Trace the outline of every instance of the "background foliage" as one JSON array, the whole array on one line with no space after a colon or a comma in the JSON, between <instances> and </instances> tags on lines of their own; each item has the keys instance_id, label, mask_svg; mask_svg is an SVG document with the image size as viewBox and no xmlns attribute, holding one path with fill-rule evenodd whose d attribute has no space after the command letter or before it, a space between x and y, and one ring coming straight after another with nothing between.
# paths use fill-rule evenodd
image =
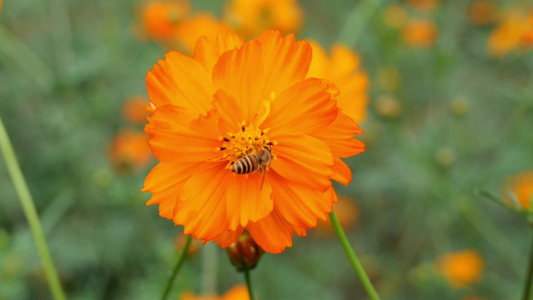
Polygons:
<instances>
[{"instance_id":1,"label":"background foliage","mask_svg":"<svg viewBox=\"0 0 533 300\"><path fill-rule=\"evenodd\" d=\"M349 160L355 178L349 187L338 186L339 193L349 197L359 205L358 225L348 236L383 299L459 299L465 295L491 299L517 299L526 273L530 230L524 219L472 193L477 188L499 192L504 177L533 167L533 58L530 52L514 53L497 60L487 54L486 44L493 26L477 27L469 23L467 13L470 1L444 1L430 17L437 24L438 37L434 46L427 48L410 47L402 43L401 33L385 24L384 12L393 1L381 1L370 18L375 1L300 1L305 11L305 25L298 38L314 38L327 47L337 41L350 45L360 54L371 81L369 119L361 125L366 132L361 138L367 145L366 152ZM158 215L157 207L144 207L149 195L139 193L149 168L127 177L115 173L108 160L109 144L120 127L136 127L125 122L120 113L125 99L135 94L145 94L144 75L165 52L158 44L138 41L134 35L136 1L22 0L5 2L0 20L0 116L6 125L38 209L54 261L69 299L157 299L177 255L175 236L182 230ZM366 297L335 236L319 237L311 230L309 238L295 238L294 246L280 255L265 255L251 275L260 299L358 299ZM4 164L0 160L0 299L48 299L49 292L32 237ZM186 262L173 296L184 290L201 291L210 288L222 293L244 279L232 268L224 251L210 244ZM485 263L482 280L466 288L454 289L439 272L435 262L441 254L472 248L480 253ZM220 15L225 1L194 1L192 6ZM401 111L395 117L382 113L383 96L394 98ZM498 1L498 7L515 7L521 1ZM391 80L397 80L399 88L390 88ZM457 113L458 104L465 111Z\"/></svg>"}]
</instances>

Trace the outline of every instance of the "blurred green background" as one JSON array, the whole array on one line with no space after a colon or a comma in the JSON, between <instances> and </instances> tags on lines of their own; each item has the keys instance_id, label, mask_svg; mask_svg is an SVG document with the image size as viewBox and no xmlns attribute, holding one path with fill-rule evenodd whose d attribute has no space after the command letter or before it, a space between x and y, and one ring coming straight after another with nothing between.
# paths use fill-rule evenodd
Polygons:
<instances>
[{"instance_id":1,"label":"blurred green background","mask_svg":"<svg viewBox=\"0 0 533 300\"><path fill-rule=\"evenodd\" d=\"M500 59L490 58L485 45L494 26L473 26L466 15L471 1L443 1L435 12L421 16L434 21L439 31L436 43L427 49L403 45L400 32L386 25L383 12L395 1L300 1L305 13L304 28L297 38L315 38L327 48L334 42L344 42L360 54L363 68L367 70L371 82L369 118L361 124L366 133L360 137L367 145L367 152L347 160L355 176L350 187L338 186L338 193L350 197L360 207L357 228L348 232L350 241L383 299L460 299L466 295L489 299L518 299L525 279L531 230L521 217L473 193L476 188L501 192L501 181L508 175L533 168L533 56L529 53L510 54ZM146 95L144 76L165 50L156 43L138 41L133 33L136 22L134 8L140 1L6 0L0 16L0 116L7 129L37 207L54 262L69 299L158 299L178 253L174 244L176 235L183 229L160 217L157 206L144 206L150 195L139 193L150 167L127 177L115 173L108 159L109 145L120 127L137 128L124 120L121 113L123 103L130 95ZM317 238L312 229L306 239L295 237L293 246L280 255L265 255L251 275L260 299L363 299L367 297L335 236ZM0 162L0 299L51 299L36 247L2 158ZM187 290L197 293L214 288L220 295L245 279L230 264L224 250L209 244L201 252L187 260L171 296ZM482 280L465 288L453 288L439 272L435 262L441 254L474 248L484 259ZM220 16L225 1L192 1L195 10L206 10ZM394 117L380 112L384 97L395 100L401 111ZM396 74L400 88L388 89L389 73ZM514 7L523 1L498 1L498 7ZM422 15L406 9L411 16Z\"/></svg>"}]
</instances>

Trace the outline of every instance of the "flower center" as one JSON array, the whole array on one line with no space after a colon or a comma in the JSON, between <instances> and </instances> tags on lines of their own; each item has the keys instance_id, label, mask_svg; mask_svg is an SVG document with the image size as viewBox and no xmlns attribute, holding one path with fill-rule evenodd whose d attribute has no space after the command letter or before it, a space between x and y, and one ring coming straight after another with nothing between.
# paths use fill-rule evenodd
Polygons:
<instances>
[{"instance_id":1,"label":"flower center","mask_svg":"<svg viewBox=\"0 0 533 300\"><path fill-rule=\"evenodd\" d=\"M277 144L276 142L270 141L267 135L268 129L262 130L252 125L246 126L244 122L241 126L241 130L235 133L228 133L228 137L220 138L224 142L222 147L221 147L216 150L223 152L223 159L228 159L228 164L227 168L231 170L231 165L236 161L244 157L252 155L259 155L267 147L271 153L273 145ZM274 157L273 153L271 157Z\"/></svg>"}]
</instances>

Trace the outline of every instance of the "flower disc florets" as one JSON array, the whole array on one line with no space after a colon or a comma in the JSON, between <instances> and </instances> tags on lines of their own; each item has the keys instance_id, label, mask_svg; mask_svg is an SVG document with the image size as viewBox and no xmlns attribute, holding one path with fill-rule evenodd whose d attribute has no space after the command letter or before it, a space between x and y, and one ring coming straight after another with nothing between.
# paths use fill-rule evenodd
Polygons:
<instances>
[{"instance_id":1,"label":"flower disc florets","mask_svg":"<svg viewBox=\"0 0 533 300\"><path fill-rule=\"evenodd\" d=\"M251 125L247 127L244 122L241 125L241 130L235 133L227 133L227 137L223 137L220 139L224 142L222 147L218 147L217 150L223 152L223 158L229 159L228 168L231 168L231 164L241 158L254 154L259 149L266 147L271 149L275 142L271 142L266 134L269 129L261 130Z\"/></svg>"}]
</instances>

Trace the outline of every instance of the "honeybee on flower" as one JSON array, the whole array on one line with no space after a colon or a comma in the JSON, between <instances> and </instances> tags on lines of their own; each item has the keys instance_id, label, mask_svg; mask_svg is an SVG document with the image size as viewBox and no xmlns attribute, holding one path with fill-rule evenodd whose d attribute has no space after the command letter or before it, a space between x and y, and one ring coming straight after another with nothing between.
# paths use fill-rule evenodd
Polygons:
<instances>
[{"instance_id":1,"label":"honeybee on flower","mask_svg":"<svg viewBox=\"0 0 533 300\"><path fill-rule=\"evenodd\" d=\"M201 240L217 242L221 247L229 247L245 230L266 252L279 253L292 244L292 235L305 236L308 228L316 227L318 218L324 220L337 200L331 179L347 185L351 180L351 171L341 159L364 152L364 144L353 137L363 132L353 118L344 113L343 106L335 100L340 91L331 81L306 77L312 57L311 46L305 41L295 41L293 34L283 38L279 31L267 31L247 43L231 32L220 33L215 40L203 37L198 40L192 58L176 52L170 52L146 76L149 97L155 109L144 130L151 136L149 143L153 152L160 162L147 176L143 191L153 193L148 205L159 204L159 215L173 220L176 225L184 225L184 233ZM261 172L244 172L244 164L241 159L255 154L262 165ZM241 165L242 170L232 171L234 164ZM246 171L250 165L247 161Z\"/></svg>"}]
</instances>

